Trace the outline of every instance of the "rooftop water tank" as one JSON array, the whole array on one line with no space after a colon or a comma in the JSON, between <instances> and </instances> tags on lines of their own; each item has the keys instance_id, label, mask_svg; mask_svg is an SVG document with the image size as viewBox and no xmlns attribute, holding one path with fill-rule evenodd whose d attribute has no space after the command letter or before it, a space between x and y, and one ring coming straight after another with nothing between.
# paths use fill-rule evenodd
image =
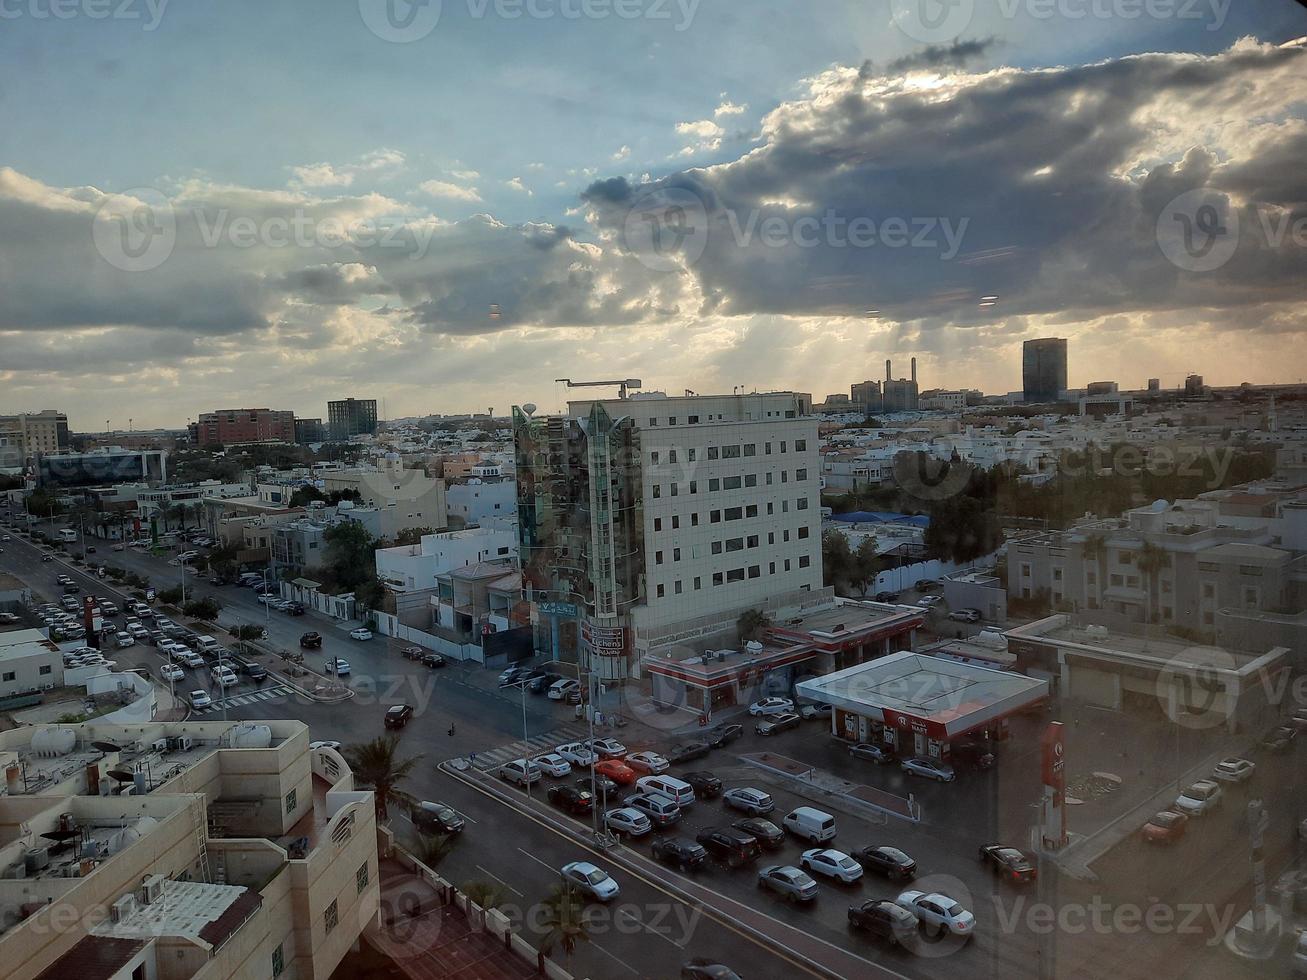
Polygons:
<instances>
[{"instance_id":1,"label":"rooftop water tank","mask_svg":"<svg viewBox=\"0 0 1307 980\"><path fill-rule=\"evenodd\" d=\"M72 728L51 726L40 729L32 735L31 746L32 752L39 757L49 758L67 755L72 751L76 744L77 738L76 733Z\"/></svg>"},{"instance_id":2,"label":"rooftop water tank","mask_svg":"<svg viewBox=\"0 0 1307 980\"><path fill-rule=\"evenodd\" d=\"M272 740L272 733L270 727L266 725L252 724L247 723L239 725L232 729L230 734L231 746L235 748L267 748L271 746Z\"/></svg>"}]
</instances>

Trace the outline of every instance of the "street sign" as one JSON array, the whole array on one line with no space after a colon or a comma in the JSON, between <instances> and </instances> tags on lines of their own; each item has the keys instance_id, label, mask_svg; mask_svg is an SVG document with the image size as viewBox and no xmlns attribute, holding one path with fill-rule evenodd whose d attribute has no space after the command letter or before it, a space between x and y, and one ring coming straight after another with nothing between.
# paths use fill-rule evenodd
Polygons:
<instances>
[{"instance_id":1,"label":"street sign","mask_svg":"<svg viewBox=\"0 0 1307 980\"><path fill-rule=\"evenodd\" d=\"M538 603L538 607L541 614L574 618L580 614L576 604L567 602L549 601L543 601Z\"/></svg>"},{"instance_id":2,"label":"street sign","mask_svg":"<svg viewBox=\"0 0 1307 980\"><path fill-rule=\"evenodd\" d=\"M596 656L612 657L621 656L625 651L625 629L621 627L613 627L599 626L587 622L582 624L582 636L585 643Z\"/></svg>"}]
</instances>

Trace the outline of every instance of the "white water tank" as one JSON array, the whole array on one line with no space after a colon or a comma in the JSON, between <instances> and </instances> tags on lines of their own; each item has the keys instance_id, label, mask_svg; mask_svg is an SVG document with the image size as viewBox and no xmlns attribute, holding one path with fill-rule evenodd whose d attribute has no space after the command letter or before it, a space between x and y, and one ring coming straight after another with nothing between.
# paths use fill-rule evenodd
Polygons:
<instances>
[{"instance_id":1,"label":"white water tank","mask_svg":"<svg viewBox=\"0 0 1307 980\"><path fill-rule=\"evenodd\" d=\"M31 749L36 756L44 758L52 758L66 755L70 753L76 745L77 737L76 733L72 728L51 726L43 728L33 734L31 742Z\"/></svg>"},{"instance_id":2,"label":"white water tank","mask_svg":"<svg viewBox=\"0 0 1307 980\"><path fill-rule=\"evenodd\" d=\"M230 739L232 748L267 748L271 746L272 740L272 733L270 727L266 725L253 724L245 723L237 726L231 730Z\"/></svg>"}]
</instances>

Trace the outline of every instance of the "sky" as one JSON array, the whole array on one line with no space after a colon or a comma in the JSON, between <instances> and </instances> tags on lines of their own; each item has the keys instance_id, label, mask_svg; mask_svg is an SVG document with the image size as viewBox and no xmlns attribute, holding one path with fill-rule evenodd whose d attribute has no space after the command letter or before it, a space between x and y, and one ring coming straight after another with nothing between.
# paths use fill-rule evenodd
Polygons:
<instances>
[{"instance_id":1,"label":"sky","mask_svg":"<svg viewBox=\"0 0 1307 980\"><path fill-rule=\"evenodd\" d=\"M263 406L323 417L328 398L377 397L386 416L561 406L568 393L555 379L635 378L670 393L786 388L824 396L918 360L922 388L1019 389L1021 342L1046 335L1069 338L1071 385L1097 380L1175 385L1193 371L1215 384L1297 381L1307 375L1307 46L1307 8L1291 0L749 0L0 0L0 413L60 407L77 430L181 425L205 410Z\"/></svg>"}]
</instances>

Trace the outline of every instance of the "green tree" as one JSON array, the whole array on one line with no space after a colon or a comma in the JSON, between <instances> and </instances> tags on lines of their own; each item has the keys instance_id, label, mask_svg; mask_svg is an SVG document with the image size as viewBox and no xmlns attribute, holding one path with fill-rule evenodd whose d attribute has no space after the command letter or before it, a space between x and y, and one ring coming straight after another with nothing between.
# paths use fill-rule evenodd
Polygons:
<instances>
[{"instance_id":1,"label":"green tree","mask_svg":"<svg viewBox=\"0 0 1307 980\"><path fill-rule=\"evenodd\" d=\"M1164 549L1149 542L1145 542L1137 557L1137 566L1148 582L1148 620L1153 623L1159 618L1160 606L1158 583L1158 576L1161 571L1171 566L1171 555Z\"/></svg>"},{"instance_id":2,"label":"green tree","mask_svg":"<svg viewBox=\"0 0 1307 980\"><path fill-rule=\"evenodd\" d=\"M29 514L39 517L48 517L60 515L64 512L64 507L55 494L43 489L36 489L26 497L26 508Z\"/></svg>"},{"instance_id":3,"label":"green tree","mask_svg":"<svg viewBox=\"0 0 1307 980\"><path fill-rule=\"evenodd\" d=\"M445 833L435 834L423 834L416 843L413 854L418 860L427 867L434 870L454 850L460 835Z\"/></svg>"},{"instance_id":4,"label":"green tree","mask_svg":"<svg viewBox=\"0 0 1307 980\"><path fill-rule=\"evenodd\" d=\"M544 909L542 923L547 930L542 942L540 951L549 956L557 946L561 946L569 963L573 954L580 943L589 941L588 925L585 916L585 901L576 890L567 885L558 885L553 888L542 904Z\"/></svg>"},{"instance_id":5,"label":"green tree","mask_svg":"<svg viewBox=\"0 0 1307 980\"><path fill-rule=\"evenodd\" d=\"M760 641L767 628L771 626L771 620L764 611L757 609L749 609L740 615L737 621L737 635L741 644L753 641Z\"/></svg>"},{"instance_id":6,"label":"green tree","mask_svg":"<svg viewBox=\"0 0 1307 980\"><path fill-rule=\"evenodd\" d=\"M175 606L182 602L183 596L183 590L181 586L176 586L161 590L157 594L158 600L165 604Z\"/></svg>"},{"instance_id":7,"label":"green tree","mask_svg":"<svg viewBox=\"0 0 1307 980\"><path fill-rule=\"evenodd\" d=\"M308 503L318 501L326 501L326 496L314 485L304 485L294 491L288 505L293 508L307 506Z\"/></svg>"},{"instance_id":8,"label":"green tree","mask_svg":"<svg viewBox=\"0 0 1307 980\"><path fill-rule=\"evenodd\" d=\"M859 596L865 598L868 591L887 564L877 550L877 540L873 537L866 537L851 556L848 575L849 584L858 592Z\"/></svg>"},{"instance_id":9,"label":"green tree","mask_svg":"<svg viewBox=\"0 0 1307 980\"><path fill-rule=\"evenodd\" d=\"M220 610L220 606L217 600L211 597L205 597L198 599L188 600L183 607L184 614L193 618L211 622L216 621Z\"/></svg>"},{"instance_id":10,"label":"green tree","mask_svg":"<svg viewBox=\"0 0 1307 980\"><path fill-rule=\"evenodd\" d=\"M376 541L360 522L346 521L328 529L324 534L325 545L323 566L331 584L343 592L352 592L356 594L376 578L375 563Z\"/></svg>"},{"instance_id":11,"label":"green tree","mask_svg":"<svg viewBox=\"0 0 1307 980\"><path fill-rule=\"evenodd\" d=\"M422 759L421 755L401 759L396 756L400 741L395 736L380 736L370 741L345 747L344 754L353 772L356 783L373 790L378 818L384 821L388 816L388 806L392 801L411 808L416 802L413 796L399 787L407 780L414 768Z\"/></svg>"},{"instance_id":12,"label":"green tree","mask_svg":"<svg viewBox=\"0 0 1307 980\"><path fill-rule=\"evenodd\" d=\"M497 908L503 904L507 896L507 891L503 886L496 884L479 880L473 880L463 884L460 889L467 898L483 909Z\"/></svg>"},{"instance_id":13,"label":"green tree","mask_svg":"<svg viewBox=\"0 0 1307 980\"><path fill-rule=\"evenodd\" d=\"M826 587L837 587L846 580L852 568L853 558L847 539L844 534L837 530L831 529L824 532L822 538L822 549L824 580Z\"/></svg>"},{"instance_id":14,"label":"green tree","mask_svg":"<svg viewBox=\"0 0 1307 980\"><path fill-rule=\"evenodd\" d=\"M400 531L396 537L394 542L395 546L410 546L419 545L423 536L435 533L433 528L425 527L420 527L406 528Z\"/></svg>"}]
</instances>

